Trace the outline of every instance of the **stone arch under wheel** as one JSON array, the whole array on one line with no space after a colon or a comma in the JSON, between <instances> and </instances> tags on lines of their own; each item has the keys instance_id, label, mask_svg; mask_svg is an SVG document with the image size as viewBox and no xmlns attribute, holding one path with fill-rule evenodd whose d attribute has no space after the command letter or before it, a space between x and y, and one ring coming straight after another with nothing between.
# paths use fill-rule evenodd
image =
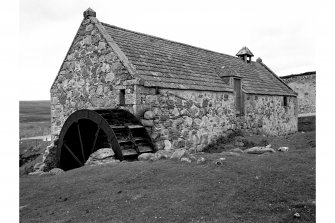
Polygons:
<instances>
[{"instance_id":1,"label":"stone arch under wheel","mask_svg":"<svg viewBox=\"0 0 335 223\"><path fill-rule=\"evenodd\" d=\"M112 148L115 154L115 158L121 160L121 161L128 158L137 158L138 155L145 152L155 152L155 148L149 135L144 127L138 119L129 112L121 109L88 110L84 108L83 110L79 110L70 115L62 127L59 138L58 151L58 167L64 170L69 170L83 166L91 154L100 148Z\"/></svg>"}]
</instances>

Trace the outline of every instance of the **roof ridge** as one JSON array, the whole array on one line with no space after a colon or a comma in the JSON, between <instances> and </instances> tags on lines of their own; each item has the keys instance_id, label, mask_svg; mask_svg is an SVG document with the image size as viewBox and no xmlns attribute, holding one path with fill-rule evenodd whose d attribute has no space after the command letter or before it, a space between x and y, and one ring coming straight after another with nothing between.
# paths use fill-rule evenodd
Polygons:
<instances>
[{"instance_id":1,"label":"roof ridge","mask_svg":"<svg viewBox=\"0 0 335 223\"><path fill-rule=\"evenodd\" d=\"M201 50L206 51L212 53L214 53L230 57L237 59L240 59L236 57L228 54L226 54L211 50L199 47L188 44L175 41L152 35L135 31L134 31L120 27L113 25L108 24L103 22L99 22L102 24L109 27L114 28L125 31L131 32L137 34L143 35L154 38L173 43L186 46L188 47L192 47Z\"/></svg>"}]
</instances>

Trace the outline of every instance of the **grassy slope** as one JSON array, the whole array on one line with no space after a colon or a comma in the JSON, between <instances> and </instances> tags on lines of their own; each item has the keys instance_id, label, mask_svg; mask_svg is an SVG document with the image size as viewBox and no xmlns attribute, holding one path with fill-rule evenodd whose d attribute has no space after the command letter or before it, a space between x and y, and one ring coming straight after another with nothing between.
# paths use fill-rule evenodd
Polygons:
<instances>
[{"instance_id":1,"label":"grassy slope","mask_svg":"<svg viewBox=\"0 0 335 223\"><path fill-rule=\"evenodd\" d=\"M216 166L211 162L201 165L183 163L166 160L154 162L138 162L114 164L95 167L85 167L69 171L58 176L26 176L20 178L20 206L28 205L20 211L20 218L22 222L48 222L53 221L70 222L315 222L315 207L311 201L315 199L315 148L310 148L311 142L315 144L315 133L298 134L285 138L275 139L291 147L290 152L264 155L252 155L244 154L239 157L228 157L224 166ZM294 212L300 213L301 219L293 219ZM203 154L210 159L219 154Z\"/></svg>"},{"instance_id":2,"label":"grassy slope","mask_svg":"<svg viewBox=\"0 0 335 223\"><path fill-rule=\"evenodd\" d=\"M50 134L50 101L20 101L19 107L20 111L19 117L20 125L20 137L29 137Z\"/></svg>"},{"instance_id":3,"label":"grassy slope","mask_svg":"<svg viewBox=\"0 0 335 223\"><path fill-rule=\"evenodd\" d=\"M20 122L35 122L50 121L50 102L49 100L45 100L43 101L21 101L19 102L20 116Z\"/></svg>"}]
</instances>

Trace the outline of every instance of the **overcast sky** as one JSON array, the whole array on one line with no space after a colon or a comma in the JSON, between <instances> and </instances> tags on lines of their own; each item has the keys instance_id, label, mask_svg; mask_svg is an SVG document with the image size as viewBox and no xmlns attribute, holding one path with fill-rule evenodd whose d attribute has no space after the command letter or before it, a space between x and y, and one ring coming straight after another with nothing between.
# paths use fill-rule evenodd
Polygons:
<instances>
[{"instance_id":1,"label":"overcast sky","mask_svg":"<svg viewBox=\"0 0 335 223\"><path fill-rule=\"evenodd\" d=\"M19 22L19 64L21 79L19 100L34 100L49 99L49 90L64 59L83 17L83 12L89 7L96 11L99 20L116 26L168 39L227 54L234 55L245 45L255 54L254 61L258 56L279 76L299 73L316 70L315 59L315 18L313 14L314 5L304 1L303 5L296 1L209 1L145 1L109 0L20 0L19 11L20 18Z\"/></svg>"}]
</instances>

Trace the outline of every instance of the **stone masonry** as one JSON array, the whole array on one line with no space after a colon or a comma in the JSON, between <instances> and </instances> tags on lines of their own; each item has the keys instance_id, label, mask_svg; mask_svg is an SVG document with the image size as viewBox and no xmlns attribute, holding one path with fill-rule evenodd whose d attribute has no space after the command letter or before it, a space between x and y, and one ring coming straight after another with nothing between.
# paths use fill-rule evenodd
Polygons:
<instances>
[{"instance_id":1,"label":"stone masonry","mask_svg":"<svg viewBox=\"0 0 335 223\"><path fill-rule=\"evenodd\" d=\"M76 36L61 67L60 71L51 88L51 127L52 141L56 138L67 118L75 111L81 109L109 109L118 108L127 110L139 118L150 134L158 150L184 148L190 151L200 151L209 143L214 141L221 136L225 136L230 132L238 129L242 131L258 134L283 135L297 131L297 98L293 96L285 96L288 102L284 105L284 96L272 95L244 94L244 114L240 116L236 114L234 91L219 91L163 88L145 86L144 81L134 74L135 68L129 63L124 55L106 33L105 29L95 17L83 18ZM124 92L124 104L120 100L121 92Z\"/></svg>"},{"instance_id":2,"label":"stone masonry","mask_svg":"<svg viewBox=\"0 0 335 223\"><path fill-rule=\"evenodd\" d=\"M300 114L315 113L316 109L315 110L316 96L316 72L307 72L302 74L290 75L281 77L282 80L291 87L294 91L298 93L298 114Z\"/></svg>"},{"instance_id":3,"label":"stone masonry","mask_svg":"<svg viewBox=\"0 0 335 223\"><path fill-rule=\"evenodd\" d=\"M81 25L70 49L65 59L57 77L51 89L51 130L52 138L59 133L67 117L75 111L81 109L113 108L118 107L129 110L133 113L133 106L136 100L133 93L134 89L134 85L123 85L124 81L132 78L120 60L116 55L98 29L90 19L85 19ZM119 95L120 89L125 89L126 96L125 106L119 106Z\"/></svg>"}]
</instances>

